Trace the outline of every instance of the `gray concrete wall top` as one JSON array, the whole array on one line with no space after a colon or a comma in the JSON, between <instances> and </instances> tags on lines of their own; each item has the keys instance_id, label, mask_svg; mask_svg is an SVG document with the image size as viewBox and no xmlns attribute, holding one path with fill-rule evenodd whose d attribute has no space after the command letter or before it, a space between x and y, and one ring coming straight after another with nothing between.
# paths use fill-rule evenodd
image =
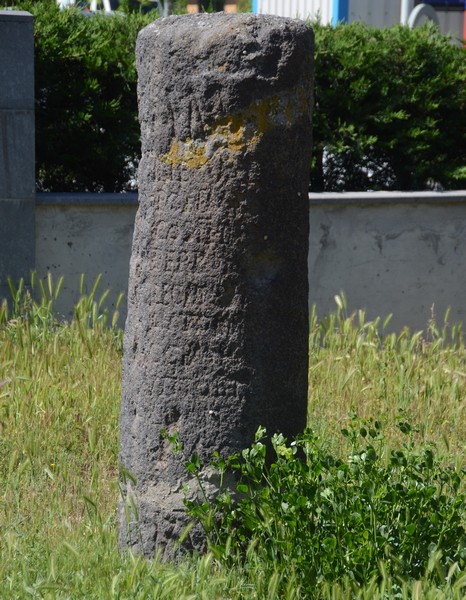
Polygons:
<instances>
[{"instance_id":1,"label":"gray concrete wall top","mask_svg":"<svg viewBox=\"0 0 466 600\"><path fill-rule=\"evenodd\" d=\"M138 193L123 193L119 194L113 193L36 193L36 204L39 206L58 206L67 207L65 206L85 207L94 206L99 207L122 206L138 206Z\"/></svg>"},{"instance_id":2,"label":"gray concrete wall top","mask_svg":"<svg viewBox=\"0 0 466 600\"><path fill-rule=\"evenodd\" d=\"M417 191L413 192L395 191L361 192L335 192L313 193L309 193L309 200L311 205L331 205L333 204L344 205L403 204L430 203L442 205L452 203L466 203L466 190L456 190L443 192Z\"/></svg>"},{"instance_id":3,"label":"gray concrete wall top","mask_svg":"<svg viewBox=\"0 0 466 600\"><path fill-rule=\"evenodd\" d=\"M340 205L409 204L424 203L445 205L453 203L457 204L466 203L466 190L454 190L456 191L436 192L423 191L409 192L396 191L364 192L337 192L309 193L309 199L310 205L329 205L336 204ZM119 193L43 193L36 193L36 205L41 206L100 206L104 207L115 206L138 206L138 192Z\"/></svg>"}]
</instances>

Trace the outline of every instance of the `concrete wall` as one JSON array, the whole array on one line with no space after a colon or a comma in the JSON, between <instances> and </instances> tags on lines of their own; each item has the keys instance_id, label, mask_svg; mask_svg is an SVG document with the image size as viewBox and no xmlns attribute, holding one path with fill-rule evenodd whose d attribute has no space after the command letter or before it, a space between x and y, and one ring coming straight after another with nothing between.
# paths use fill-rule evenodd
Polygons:
<instances>
[{"instance_id":1,"label":"concrete wall","mask_svg":"<svg viewBox=\"0 0 466 600\"><path fill-rule=\"evenodd\" d=\"M35 194L34 109L34 62L33 19L31 13L5 10L0 12L0 298L8 291L7 276L17 279L26 276L34 265L34 208Z\"/></svg>"},{"instance_id":2,"label":"concrete wall","mask_svg":"<svg viewBox=\"0 0 466 600\"><path fill-rule=\"evenodd\" d=\"M310 302L316 304L321 315L335 308L334 296L342 291L346 294L349 312L365 307L369 318L393 314L391 330L399 330L406 325L413 329L424 329L434 310L438 320L442 320L447 308L451 307L451 322L466 322L466 192L428 193L310 194L310 241L309 264Z\"/></svg>"},{"instance_id":3,"label":"concrete wall","mask_svg":"<svg viewBox=\"0 0 466 600\"><path fill-rule=\"evenodd\" d=\"M123 327L126 316L126 296L134 221L137 208L137 194L37 194L36 213L36 273L45 280L49 272L56 283L63 274L65 280L56 305L57 312L66 317L72 316L75 303L79 299L81 274L85 274L84 291L89 294L98 275L102 275L98 297L106 290L110 290L106 304L110 311L114 310L119 293L125 291L125 296L119 308L120 316L119 324Z\"/></svg>"},{"instance_id":4,"label":"concrete wall","mask_svg":"<svg viewBox=\"0 0 466 600\"><path fill-rule=\"evenodd\" d=\"M438 318L442 319L447 308L451 307L451 322L466 321L466 191L438 193L374 193L310 194L310 240L309 263L310 303L317 305L318 313L322 316L336 308L334 297L343 291L347 298L349 311L365 308L369 318L384 317L393 312L391 330L400 330L404 325L416 330L425 328L433 307ZM37 201L36 220L36 270L44 279L50 271L56 280L62 274L66 280L57 306L62 314L69 315L78 296L80 275L84 272L88 291L99 273L103 274L100 290L110 288L109 303L111 309L120 291L126 291L133 225L137 204L136 195L66 195L40 194ZM120 324L124 323L126 303L121 306Z\"/></svg>"}]
</instances>

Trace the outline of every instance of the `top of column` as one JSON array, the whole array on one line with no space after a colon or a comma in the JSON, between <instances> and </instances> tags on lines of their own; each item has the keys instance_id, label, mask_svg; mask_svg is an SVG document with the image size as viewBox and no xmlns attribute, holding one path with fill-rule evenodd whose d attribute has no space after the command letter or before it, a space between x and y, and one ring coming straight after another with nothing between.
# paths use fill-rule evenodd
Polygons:
<instances>
[{"instance_id":1,"label":"top of column","mask_svg":"<svg viewBox=\"0 0 466 600\"><path fill-rule=\"evenodd\" d=\"M138 85L140 117L157 110L159 127L167 127L165 142L149 149L161 153L167 152L171 137L183 140L204 135L205 129L228 115L236 114L266 98L280 98L282 93L296 87L307 89L312 73L313 37L312 30L303 21L270 15L213 13L199 13L158 19L139 33L137 47ZM259 118L267 118L266 114L260 113ZM257 113L260 106L253 109ZM147 126L152 127L151 119ZM161 142L161 136L155 137Z\"/></svg>"}]
</instances>

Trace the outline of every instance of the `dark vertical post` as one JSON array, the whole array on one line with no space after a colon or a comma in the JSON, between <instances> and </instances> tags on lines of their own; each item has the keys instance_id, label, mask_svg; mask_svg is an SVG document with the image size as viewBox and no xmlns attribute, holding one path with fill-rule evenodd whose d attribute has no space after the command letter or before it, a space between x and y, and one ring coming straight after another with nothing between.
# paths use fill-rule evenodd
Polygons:
<instances>
[{"instance_id":1,"label":"dark vertical post","mask_svg":"<svg viewBox=\"0 0 466 600\"><path fill-rule=\"evenodd\" d=\"M183 525L182 485L188 478L159 434L162 428L178 432L188 454L196 450L205 460L216 449L226 456L249 445L259 424L270 432L280 431L289 436L302 430L306 425L308 349L308 180L311 140L312 31L302 21L257 15L198 14L158 20L143 30L138 38L139 110L142 135L142 156L139 175L140 205L136 219L130 270L128 317L125 332L123 390L121 417L121 462L137 479L137 486L126 490L138 504L142 550L150 556L158 546L169 552ZM124 518L120 530L122 544L127 539Z\"/></svg>"},{"instance_id":2,"label":"dark vertical post","mask_svg":"<svg viewBox=\"0 0 466 600\"><path fill-rule=\"evenodd\" d=\"M34 55L33 16L27 12L2 10L0 14L0 299L9 295L7 281L8 276L16 283L21 277L27 278L34 266L35 244L35 218L34 213L35 199L34 104Z\"/></svg>"}]
</instances>

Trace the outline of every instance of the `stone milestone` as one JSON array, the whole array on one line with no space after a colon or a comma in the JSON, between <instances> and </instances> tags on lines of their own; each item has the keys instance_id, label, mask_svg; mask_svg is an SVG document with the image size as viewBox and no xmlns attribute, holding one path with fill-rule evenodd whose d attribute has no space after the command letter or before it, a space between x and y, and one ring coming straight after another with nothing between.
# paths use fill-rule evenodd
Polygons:
<instances>
[{"instance_id":1,"label":"stone milestone","mask_svg":"<svg viewBox=\"0 0 466 600\"><path fill-rule=\"evenodd\" d=\"M280 430L286 437L300 432L306 425L308 353L308 173L310 168L313 31L301 21L265 15L216 13L160 18L140 32L137 45L138 97L143 152L139 170L139 203L132 249L124 352L120 463L136 478L123 485L128 512L120 505L120 543L150 556L159 548L168 557L185 525L182 485L194 485L160 431L177 432L188 456L195 451L207 462L216 449L225 457L250 445L258 426L265 426L269 434ZM193 533L184 543L198 548L203 544Z\"/></svg>"}]
</instances>

